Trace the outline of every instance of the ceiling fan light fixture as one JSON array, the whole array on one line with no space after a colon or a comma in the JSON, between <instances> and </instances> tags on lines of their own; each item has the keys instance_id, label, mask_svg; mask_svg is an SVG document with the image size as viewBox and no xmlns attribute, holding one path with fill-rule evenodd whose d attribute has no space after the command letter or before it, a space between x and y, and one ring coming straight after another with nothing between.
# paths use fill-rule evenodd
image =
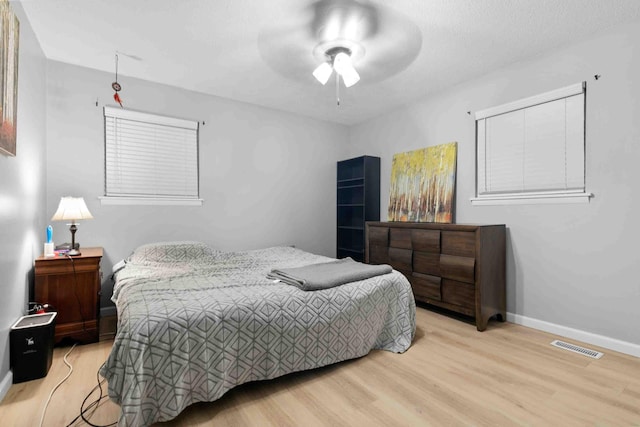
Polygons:
<instances>
[{"instance_id":1,"label":"ceiling fan light fixture","mask_svg":"<svg viewBox=\"0 0 640 427\"><path fill-rule=\"evenodd\" d=\"M342 73L341 76L346 87L348 88L352 86L357 83L360 79L359 75L355 69L351 68L348 72Z\"/></svg>"},{"instance_id":2,"label":"ceiling fan light fixture","mask_svg":"<svg viewBox=\"0 0 640 427\"><path fill-rule=\"evenodd\" d=\"M325 85L334 70L341 76L346 87L350 87L357 83L361 78L353 66L352 61L352 52L348 47L334 45L323 54L328 60L322 63L314 70L313 75L321 84Z\"/></svg>"},{"instance_id":3,"label":"ceiling fan light fixture","mask_svg":"<svg viewBox=\"0 0 640 427\"><path fill-rule=\"evenodd\" d=\"M350 87L357 83L360 79L359 75L351 63L351 59L349 53L342 51L335 55L333 67L336 71L342 78L346 87Z\"/></svg>"},{"instance_id":4,"label":"ceiling fan light fixture","mask_svg":"<svg viewBox=\"0 0 640 427\"><path fill-rule=\"evenodd\" d=\"M313 76L323 85L325 85L330 77L333 71L332 66L328 62L324 62L318 66L313 72Z\"/></svg>"},{"instance_id":5,"label":"ceiling fan light fixture","mask_svg":"<svg viewBox=\"0 0 640 427\"><path fill-rule=\"evenodd\" d=\"M341 51L334 55L333 66L336 71L337 72L342 75L343 73L348 72L348 68L353 68L350 57L348 53L344 51Z\"/></svg>"}]
</instances>

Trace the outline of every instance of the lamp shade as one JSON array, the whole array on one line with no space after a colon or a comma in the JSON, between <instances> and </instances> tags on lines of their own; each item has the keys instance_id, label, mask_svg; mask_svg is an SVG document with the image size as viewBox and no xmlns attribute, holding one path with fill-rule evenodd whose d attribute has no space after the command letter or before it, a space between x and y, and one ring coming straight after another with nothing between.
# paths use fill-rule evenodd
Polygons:
<instances>
[{"instance_id":1,"label":"lamp shade","mask_svg":"<svg viewBox=\"0 0 640 427\"><path fill-rule=\"evenodd\" d=\"M93 217L89 211L82 197L62 197L57 210L51 220L58 221L68 220L71 221L89 219L93 219Z\"/></svg>"},{"instance_id":2,"label":"lamp shade","mask_svg":"<svg viewBox=\"0 0 640 427\"><path fill-rule=\"evenodd\" d=\"M351 60L349 55L344 52L340 52L335 55L333 66L336 71L337 72L342 75L348 68L352 68Z\"/></svg>"},{"instance_id":3,"label":"lamp shade","mask_svg":"<svg viewBox=\"0 0 640 427\"><path fill-rule=\"evenodd\" d=\"M322 85L326 84L332 73L333 69L331 65L327 62L324 62L314 70L313 75Z\"/></svg>"},{"instance_id":4,"label":"lamp shade","mask_svg":"<svg viewBox=\"0 0 640 427\"><path fill-rule=\"evenodd\" d=\"M341 73L345 86L348 88L352 86L357 83L360 79L360 77L356 70L352 67L347 69L346 68L345 72Z\"/></svg>"},{"instance_id":5,"label":"lamp shade","mask_svg":"<svg viewBox=\"0 0 640 427\"><path fill-rule=\"evenodd\" d=\"M337 73L339 73L343 79L346 87L350 87L351 86L358 82L360 78L359 75L353 66L349 54L343 52L339 52L335 57L333 66Z\"/></svg>"}]
</instances>

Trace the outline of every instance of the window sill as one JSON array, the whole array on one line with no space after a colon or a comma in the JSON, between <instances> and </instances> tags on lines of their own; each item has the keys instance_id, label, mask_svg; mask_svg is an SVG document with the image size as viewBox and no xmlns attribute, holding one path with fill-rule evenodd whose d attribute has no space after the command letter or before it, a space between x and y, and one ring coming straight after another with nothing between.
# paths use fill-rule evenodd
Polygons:
<instances>
[{"instance_id":1,"label":"window sill","mask_svg":"<svg viewBox=\"0 0 640 427\"><path fill-rule=\"evenodd\" d=\"M99 198L102 206L109 205L161 205L184 206L202 206L203 202L203 199L191 199L169 198L149 198L127 197L110 197L104 196Z\"/></svg>"},{"instance_id":2,"label":"window sill","mask_svg":"<svg viewBox=\"0 0 640 427\"><path fill-rule=\"evenodd\" d=\"M471 198L470 200L473 206L494 205L530 204L562 204L589 203L593 193L569 193L567 194L514 195L492 196L487 196Z\"/></svg>"}]
</instances>

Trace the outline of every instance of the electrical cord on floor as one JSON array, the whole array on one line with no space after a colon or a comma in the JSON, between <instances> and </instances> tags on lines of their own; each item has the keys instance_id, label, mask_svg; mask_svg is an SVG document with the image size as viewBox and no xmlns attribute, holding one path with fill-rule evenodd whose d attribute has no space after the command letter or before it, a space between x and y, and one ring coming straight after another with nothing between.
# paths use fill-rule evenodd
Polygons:
<instances>
[{"instance_id":1,"label":"electrical cord on floor","mask_svg":"<svg viewBox=\"0 0 640 427\"><path fill-rule=\"evenodd\" d=\"M75 343L71 348L65 355L63 358L64 363L70 368L67 374L51 391L43 409L40 421L39 426L42 427L46 411L52 397L57 388L65 382L69 377L73 371L73 366L67 361L67 357L72 351L76 345Z\"/></svg>"},{"instance_id":2,"label":"electrical cord on floor","mask_svg":"<svg viewBox=\"0 0 640 427\"><path fill-rule=\"evenodd\" d=\"M101 401L108 398L107 394L103 396L102 385L106 381L103 379L101 381L99 375L100 367L96 373L97 385L90 391L82 402L79 415L70 422L66 427L71 427L74 423L80 419L90 426L93 427L111 427L117 425L117 421L110 424L104 425L100 425L94 424L87 419L92 416L97 408L99 407ZM100 393L98 398L92 402L85 408L85 405L90 396L95 392L98 388ZM88 411L93 410L91 413L87 415Z\"/></svg>"}]
</instances>

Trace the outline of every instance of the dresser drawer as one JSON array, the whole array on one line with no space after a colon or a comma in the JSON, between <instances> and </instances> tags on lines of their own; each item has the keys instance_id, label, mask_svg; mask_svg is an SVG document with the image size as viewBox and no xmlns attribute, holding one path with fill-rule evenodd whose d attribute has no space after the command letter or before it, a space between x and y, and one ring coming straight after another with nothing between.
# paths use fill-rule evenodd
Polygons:
<instances>
[{"instance_id":1,"label":"dresser drawer","mask_svg":"<svg viewBox=\"0 0 640 427\"><path fill-rule=\"evenodd\" d=\"M447 279L442 279L442 301L452 304L461 306L475 311L475 287L474 285Z\"/></svg>"},{"instance_id":2,"label":"dresser drawer","mask_svg":"<svg viewBox=\"0 0 640 427\"><path fill-rule=\"evenodd\" d=\"M412 246L411 233L411 229L391 228L389 232L389 247L411 250Z\"/></svg>"},{"instance_id":3,"label":"dresser drawer","mask_svg":"<svg viewBox=\"0 0 640 427\"><path fill-rule=\"evenodd\" d=\"M466 257L475 257L476 243L475 239L476 239L475 233L462 231L442 231L441 253L450 255L454 255Z\"/></svg>"},{"instance_id":4,"label":"dresser drawer","mask_svg":"<svg viewBox=\"0 0 640 427\"><path fill-rule=\"evenodd\" d=\"M419 298L423 298L441 300L441 278L436 276L414 273L409 277L414 295Z\"/></svg>"},{"instance_id":5,"label":"dresser drawer","mask_svg":"<svg viewBox=\"0 0 640 427\"><path fill-rule=\"evenodd\" d=\"M389 262L394 269L404 272L408 271L411 272L412 268L412 251L409 249L400 249L393 247L388 247L388 254Z\"/></svg>"},{"instance_id":6,"label":"dresser drawer","mask_svg":"<svg viewBox=\"0 0 640 427\"><path fill-rule=\"evenodd\" d=\"M368 227L369 239L369 244L377 246L384 246L384 247L388 246L389 236L389 227Z\"/></svg>"},{"instance_id":7,"label":"dresser drawer","mask_svg":"<svg viewBox=\"0 0 640 427\"><path fill-rule=\"evenodd\" d=\"M388 248L387 246L369 245L369 264L389 264Z\"/></svg>"},{"instance_id":8,"label":"dresser drawer","mask_svg":"<svg viewBox=\"0 0 640 427\"><path fill-rule=\"evenodd\" d=\"M411 235L412 249L415 251L427 252L436 253L440 253L440 230L417 230L415 229L411 231Z\"/></svg>"},{"instance_id":9,"label":"dresser drawer","mask_svg":"<svg viewBox=\"0 0 640 427\"><path fill-rule=\"evenodd\" d=\"M440 259L441 255L437 253L424 252L418 251L413 251L413 271L423 274L438 276L440 275Z\"/></svg>"},{"instance_id":10,"label":"dresser drawer","mask_svg":"<svg viewBox=\"0 0 640 427\"><path fill-rule=\"evenodd\" d=\"M475 259L467 257L446 255L440 255L440 274L442 277L472 284L475 284Z\"/></svg>"}]
</instances>

